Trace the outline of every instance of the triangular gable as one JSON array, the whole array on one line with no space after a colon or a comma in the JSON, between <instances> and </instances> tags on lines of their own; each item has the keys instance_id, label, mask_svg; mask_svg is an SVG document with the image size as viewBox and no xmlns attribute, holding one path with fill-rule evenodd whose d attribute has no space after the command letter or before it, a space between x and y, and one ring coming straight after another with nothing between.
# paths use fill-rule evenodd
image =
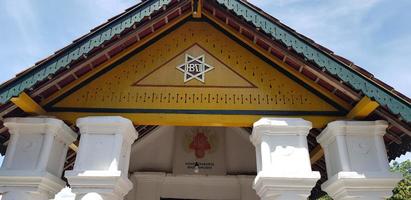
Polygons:
<instances>
[{"instance_id":1,"label":"triangular gable","mask_svg":"<svg viewBox=\"0 0 411 200\"><path fill-rule=\"evenodd\" d=\"M214 114L243 115L266 115L289 116L308 115L341 116L346 113L343 107L333 101L297 79L280 71L261 57L251 52L235 41L206 22L188 22L161 38L151 45L133 55L129 55L128 59L117 65L112 67L110 71L90 78L75 88L49 103L46 107L48 111L52 112L137 113ZM185 82L184 73L178 68L188 60L186 55L191 55L191 60L200 56L205 56L203 61L214 68L206 73L204 82L194 79Z\"/></svg>"}]
</instances>

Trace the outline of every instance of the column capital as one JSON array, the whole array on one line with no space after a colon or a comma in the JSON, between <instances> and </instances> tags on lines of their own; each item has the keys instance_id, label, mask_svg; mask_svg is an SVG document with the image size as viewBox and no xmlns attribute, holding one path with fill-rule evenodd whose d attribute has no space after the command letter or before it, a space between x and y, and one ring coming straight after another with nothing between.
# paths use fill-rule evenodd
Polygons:
<instances>
[{"instance_id":1,"label":"column capital","mask_svg":"<svg viewBox=\"0 0 411 200\"><path fill-rule=\"evenodd\" d=\"M312 127L312 122L310 122L300 118L262 118L254 123L253 128L252 134L250 138L254 145L261 143L261 139L265 134L266 136L273 135L271 136L278 135L276 136L285 135L297 135L308 136L309 132Z\"/></svg>"},{"instance_id":2,"label":"column capital","mask_svg":"<svg viewBox=\"0 0 411 200\"><path fill-rule=\"evenodd\" d=\"M132 143L138 138L138 134L134 127L133 123L128 119L118 116L98 116L94 117L90 117L80 118L76 121L77 126L80 130L81 135L90 134L121 134L124 136L124 140L128 141L132 141Z\"/></svg>"},{"instance_id":3,"label":"column capital","mask_svg":"<svg viewBox=\"0 0 411 200\"><path fill-rule=\"evenodd\" d=\"M52 118L31 118L9 118L4 120L4 124L9 130L11 137L6 153L6 157L0 170L0 192L4 193L3 198L6 200L11 199L44 200L51 198L66 185L60 177L62 173L68 148L71 143L76 140L77 136L63 121Z\"/></svg>"},{"instance_id":4,"label":"column capital","mask_svg":"<svg viewBox=\"0 0 411 200\"><path fill-rule=\"evenodd\" d=\"M381 136L385 135L388 124L385 120L378 120L376 121L338 121L330 122L327 126L317 138L317 141L322 145L328 145L338 136L343 136L347 135L356 136L376 135Z\"/></svg>"},{"instance_id":5,"label":"column capital","mask_svg":"<svg viewBox=\"0 0 411 200\"><path fill-rule=\"evenodd\" d=\"M374 199L383 199L389 197L397 182L401 180L400 174L392 173L389 170L389 166L383 136L389 123L381 121L337 121L329 123L327 127L317 138L317 140L323 148L327 167L327 174L329 178L326 182L322 184L322 189L328 193L333 198L338 200L361 199L369 200Z\"/></svg>"},{"instance_id":6,"label":"column capital","mask_svg":"<svg viewBox=\"0 0 411 200\"><path fill-rule=\"evenodd\" d=\"M61 120L53 118L29 117L25 118L8 118L4 119L4 126L8 128L10 134L53 134L51 135L61 138L65 142L70 144L77 139L77 134L70 128Z\"/></svg>"}]
</instances>

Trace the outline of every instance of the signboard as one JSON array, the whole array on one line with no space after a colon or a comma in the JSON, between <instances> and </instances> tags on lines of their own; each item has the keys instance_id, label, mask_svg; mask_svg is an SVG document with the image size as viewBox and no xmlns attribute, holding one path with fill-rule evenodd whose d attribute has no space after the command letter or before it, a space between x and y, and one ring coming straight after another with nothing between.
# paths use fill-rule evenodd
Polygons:
<instances>
[{"instance_id":1,"label":"signboard","mask_svg":"<svg viewBox=\"0 0 411 200\"><path fill-rule=\"evenodd\" d=\"M175 156L173 168L173 174L192 174L215 175L226 175L224 140L224 128L212 127L177 127L175 134Z\"/></svg>"}]
</instances>

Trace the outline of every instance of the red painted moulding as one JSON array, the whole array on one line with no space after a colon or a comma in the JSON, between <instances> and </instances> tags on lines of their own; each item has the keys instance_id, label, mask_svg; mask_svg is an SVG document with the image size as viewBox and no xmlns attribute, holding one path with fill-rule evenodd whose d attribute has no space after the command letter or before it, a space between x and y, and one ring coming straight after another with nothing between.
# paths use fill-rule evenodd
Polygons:
<instances>
[{"instance_id":1,"label":"red painted moulding","mask_svg":"<svg viewBox=\"0 0 411 200\"><path fill-rule=\"evenodd\" d=\"M52 86L43 92L38 96L41 96L42 98L46 98L50 96L59 90L59 88L58 88L54 85Z\"/></svg>"},{"instance_id":2,"label":"red painted moulding","mask_svg":"<svg viewBox=\"0 0 411 200\"><path fill-rule=\"evenodd\" d=\"M116 47L109 51L108 54L111 58L112 57L119 53L124 49L123 45L120 45Z\"/></svg>"},{"instance_id":3,"label":"red painted moulding","mask_svg":"<svg viewBox=\"0 0 411 200\"><path fill-rule=\"evenodd\" d=\"M279 59L282 60L284 59L284 54L281 52L273 48L272 47L270 51L271 55L273 55Z\"/></svg>"},{"instance_id":4,"label":"red painted moulding","mask_svg":"<svg viewBox=\"0 0 411 200\"><path fill-rule=\"evenodd\" d=\"M241 34L248 38L249 40L253 41L254 39L254 34L253 34L247 30L246 29L242 29L241 32Z\"/></svg>"},{"instance_id":5,"label":"red painted moulding","mask_svg":"<svg viewBox=\"0 0 411 200\"><path fill-rule=\"evenodd\" d=\"M286 60L285 58L285 63L293 68L298 71L299 69L300 71L301 66L296 62L292 59L291 58L287 58Z\"/></svg>"},{"instance_id":6,"label":"red painted moulding","mask_svg":"<svg viewBox=\"0 0 411 200\"><path fill-rule=\"evenodd\" d=\"M318 77L316 75L309 71L305 69L303 69L301 73L313 81L317 80Z\"/></svg>"},{"instance_id":7,"label":"red painted moulding","mask_svg":"<svg viewBox=\"0 0 411 200\"><path fill-rule=\"evenodd\" d=\"M155 31L164 26L165 24L166 26L166 19L163 19L158 22L154 24L153 23L153 27L154 31Z\"/></svg>"},{"instance_id":8,"label":"red painted moulding","mask_svg":"<svg viewBox=\"0 0 411 200\"><path fill-rule=\"evenodd\" d=\"M138 34L139 38L142 39L143 39L153 32L152 28L150 27L147 28L139 33Z\"/></svg>"},{"instance_id":9,"label":"red painted moulding","mask_svg":"<svg viewBox=\"0 0 411 200\"><path fill-rule=\"evenodd\" d=\"M75 74L77 77L80 77L84 75L93 69L88 65L86 66L85 66L76 71Z\"/></svg>"},{"instance_id":10,"label":"red painted moulding","mask_svg":"<svg viewBox=\"0 0 411 200\"><path fill-rule=\"evenodd\" d=\"M327 82L321 79L319 79L317 83L323 87L330 92L332 92L335 88Z\"/></svg>"},{"instance_id":11,"label":"red painted moulding","mask_svg":"<svg viewBox=\"0 0 411 200\"><path fill-rule=\"evenodd\" d=\"M131 38L124 42L123 44L125 48L127 48L132 45L136 43L138 40L138 38L136 37L131 37Z\"/></svg>"},{"instance_id":12,"label":"red painted moulding","mask_svg":"<svg viewBox=\"0 0 411 200\"><path fill-rule=\"evenodd\" d=\"M336 90L335 95L336 95L345 101L349 103L352 103L353 101L351 98L341 91L340 90Z\"/></svg>"},{"instance_id":13,"label":"red painted moulding","mask_svg":"<svg viewBox=\"0 0 411 200\"><path fill-rule=\"evenodd\" d=\"M221 20L221 21L225 22L226 18L226 15L222 12L218 10L214 10L215 14L214 16Z\"/></svg>"},{"instance_id":14,"label":"red painted moulding","mask_svg":"<svg viewBox=\"0 0 411 200\"><path fill-rule=\"evenodd\" d=\"M257 39L256 44L262 48L267 51L269 51L270 47L270 45L263 41L259 39Z\"/></svg>"},{"instance_id":15,"label":"red painted moulding","mask_svg":"<svg viewBox=\"0 0 411 200\"><path fill-rule=\"evenodd\" d=\"M191 4L187 4L181 7L181 12L184 13L189 10L191 10Z\"/></svg>"},{"instance_id":16,"label":"red painted moulding","mask_svg":"<svg viewBox=\"0 0 411 200\"><path fill-rule=\"evenodd\" d=\"M71 76L68 76L64 79L57 83L59 86L60 87L62 88L66 86L75 80L76 80L74 76L73 75L69 75Z\"/></svg>"},{"instance_id":17,"label":"red painted moulding","mask_svg":"<svg viewBox=\"0 0 411 200\"><path fill-rule=\"evenodd\" d=\"M92 61L91 63L94 68L98 67L98 66L108 60L107 56L103 55L100 56Z\"/></svg>"},{"instance_id":18,"label":"red painted moulding","mask_svg":"<svg viewBox=\"0 0 411 200\"><path fill-rule=\"evenodd\" d=\"M239 32L241 27L240 26L240 25L230 18L228 18L227 21L229 26L233 28L234 29Z\"/></svg>"},{"instance_id":19,"label":"red painted moulding","mask_svg":"<svg viewBox=\"0 0 411 200\"><path fill-rule=\"evenodd\" d=\"M168 15L167 17L168 21L170 21L178 17L179 15L180 17L180 13L179 10L175 10L175 11Z\"/></svg>"}]
</instances>

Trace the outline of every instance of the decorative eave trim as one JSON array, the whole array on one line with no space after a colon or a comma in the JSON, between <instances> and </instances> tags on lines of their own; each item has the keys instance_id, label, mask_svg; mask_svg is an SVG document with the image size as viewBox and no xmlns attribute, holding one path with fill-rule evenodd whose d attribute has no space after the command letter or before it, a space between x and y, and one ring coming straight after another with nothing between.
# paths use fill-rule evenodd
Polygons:
<instances>
[{"instance_id":1,"label":"decorative eave trim","mask_svg":"<svg viewBox=\"0 0 411 200\"><path fill-rule=\"evenodd\" d=\"M37 83L56 73L67 66L74 61L86 55L96 48L103 44L104 42L108 41L125 30L131 28L135 24L141 22L144 18L148 17L159 10L173 2L177 2L179 0L150 0L148 1L143 1L141 4L121 15L116 19L103 26L97 28L95 32L80 39L80 41L75 41L73 45L62 50L53 57L34 67L27 73L6 84L0 88L0 105L6 103L13 97L17 96L23 91L32 87Z\"/></svg>"},{"instance_id":2,"label":"decorative eave trim","mask_svg":"<svg viewBox=\"0 0 411 200\"><path fill-rule=\"evenodd\" d=\"M216 0L219 4L224 6L228 9L263 31L272 36L274 40L280 41L300 54L301 54L307 59L312 61L316 64L330 73L336 76L353 87L354 89L362 91L367 96L376 100L380 104L387 107L395 114L399 114L406 122L411 122L411 108L410 103L401 98L389 91L385 89L376 83L350 68L343 63L333 58L327 53L322 50L315 47L303 39L298 35L273 22L273 20L268 18L258 11L240 0Z\"/></svg>"}]
</instances>

